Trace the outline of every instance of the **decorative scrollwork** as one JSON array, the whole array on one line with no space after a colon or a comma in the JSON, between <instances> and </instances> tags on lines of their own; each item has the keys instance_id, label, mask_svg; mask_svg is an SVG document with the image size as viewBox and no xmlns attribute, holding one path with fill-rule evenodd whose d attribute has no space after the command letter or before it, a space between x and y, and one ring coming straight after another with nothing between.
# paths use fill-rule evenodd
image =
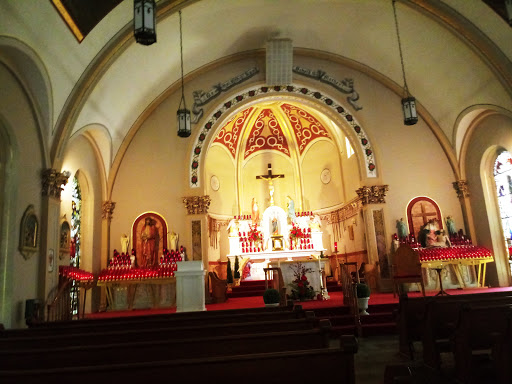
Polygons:
<instances>
[{"instance_id":1,"label":"decorative scrollwork","mask_svg":"<svg viewBox=\"0 0 512 384\"><path fill-rule=\"evenodd\" d=\"M361 199L363 205L370 204L385 203L385 199L386 193L390 187L387 185L382 185L380 186L376 185L374 186L364 186L355 191Z\"/></svg>"},{"instance_id":2,"label":"decorative scrollwork","mask_svg":"<svg viewBox=\"0 0 512 384\"><path fill-rule=\"evenodd\" d=\"M67 183L70 176L70 173L66 171L62 172L58 172L54 169L50 168L49 169L43 170L41 175L42 179L42 196L49 196L54 197L60 199L63 188Z\"/></svg>"},{"instance_id":3,"label":"decorative scrollwork","mask_svg":"<svg viewBox=\"0 0 512 384\"><path fill-rule=\"evenodd\" d=\"M457 181L452 183L455 190L458 198L462 198L469 197L470 195L469 188L467 180L459 180Z\"/></svg>"},{"instance_id":4,"label":"decorative scrollwork","mask_svg":"<svg viewBox=\"0 0 512 384\"><path fill-rule=\"evenodd\" d=\"M115 202L109 201L104 201L102 205L102 218L105 219L111 220L113 218L113 214L116 204Z\"/></svg>"},{"instance_id":5,"label":"decorative scrollwork","mask_svg":"<svg viewBox=\"0 0 512 384\"><path fill-rule=\"evenodd\" d=\"M204 196L192 196L184 197L183 200L188 214L207 214L211 200L209 194Z\"/></svg>"}]
</instances>

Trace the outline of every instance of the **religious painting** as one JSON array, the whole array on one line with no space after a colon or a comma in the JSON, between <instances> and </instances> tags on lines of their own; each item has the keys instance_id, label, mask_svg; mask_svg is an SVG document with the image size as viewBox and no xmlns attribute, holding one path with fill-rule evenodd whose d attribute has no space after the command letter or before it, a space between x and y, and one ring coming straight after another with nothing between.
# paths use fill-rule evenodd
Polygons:
<instances>
[{"instance_id":1,"label":"religious painting","mask_svg":"<svg viewBox=\"0 0 512 384\"><path fill-rule=\"evenodd\" d=\"M19 250L25 259L29 259L32 255L38 251L39 245L39 225L37 217L35 214L34 205L29 205L25 211L21 221L20 229Z\"/></svg>"},{"instance_id":2,"label":"religious painting","mask_svg":"<svg viewBox=\"0 0 512 384\"><path fill-rule=\"evenodd\" d=\"M164 218L156 213L148 212L139 216L135 221L132 228L132 244L133 244L136 256L136 266L142 268L147 267L158 266L160 258L163 254L163 250L167 248L167 224Z\"/></svg>"},{"instance_id":3,"label":"religious painting","mask_svg":"<svg viewBox=\"0 0 512 384\"><path fill-rule=\"evenodd\" d=\"M65 255L70 253L71 239L70 232L71 234L71 228L69 222L65 220L64 219L61 223L60 229L59 240L59 258L62 259Z\"/></svg>"},{"instance_id":4,"label":"religious painting","mask_svg":"<svg viewBox=\"0 0 512 384\"><path fill-rule=\"evenodd\" d=\"M378 257L379 261L381 277L384 278L390 278L389 264L384 227L383 209L379 210L373 210L373 218L376 240Z\"/></svg>"},{"instance_id":5,"label":"religious painting","mask_svg":"<svg viewBox=\"0 0 512 384\"><path fill-rule=\"evenodd\" d=\"M436 220L437 222L438 229L443 229L443 224L441 219L441 215L439 207L435 201L427 197L419 197L412 200L407 207L407 216L410 230L418 240L420 228L432 220Z\"/></svg>"},{"instance_id":6,"label":"religious painting","mask_svg":"<svg viewBox=\"0 0 512 384\"><path fill-rule=\"evenodd\" d=\"M193 221L192 222L192 260L198 261L202 260L202 256L201 235L201 221L197 220Z\"/></svg>"}]
</instances>

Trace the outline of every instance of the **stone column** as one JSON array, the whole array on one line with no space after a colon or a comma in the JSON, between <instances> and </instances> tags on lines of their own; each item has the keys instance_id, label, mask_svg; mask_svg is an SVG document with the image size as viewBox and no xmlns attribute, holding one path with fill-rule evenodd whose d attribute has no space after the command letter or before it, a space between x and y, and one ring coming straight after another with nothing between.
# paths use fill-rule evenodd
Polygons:
<instances>
[{"instance_id":1,"label":"stone column","mask_svg":"<svg viewBox=\"0 0 512 384\"><path fill-rule=\"evenodd\" d=\"M41 230L40 237L41 239L39 251L40 260L39 265L39 276L38 295L42 300L46 300L51 289L57 286L58 282L58 272L57 259L59 252L60 206L60 199L63 188L67 183L70 176L69 172L58 173L55 169L50 168L42 171L41 175L42 189L41 214Z\"/></svg>"},{"instance_id":2,"label":"stone column","mask_svg":"<svg viewBox=\"0 0 512 384\"><path fill-rule=\"evenodd\" d=\"M185 245L187 256L187 261L202 261L205 270L208 270L208 211L211 200L210 195L205 195L203 196L191 196L183 197L183 202L187 211L186 224L189 229L191 235ZM205 289L206 297L208 297L207 286L206 275L205 284Z\"/></svg>"},{"instance_id":3,"label":"stone column","mask_svg":"<svg viewBox=\"0 0 512 384\"><path fill-rule=\"evenodd\" d=\"M471 205L469 188L467 180L458 180L452 183L455 190L459 199L461 205L464 223L467 232L473 241L476 243L477 240Z\"/></svg>"},{"instance_id":4,"label":"stone column","mask_svg":"<svg viewBox=\"0 0 512 384\"><path fill-rule=\"evenodd\" d=\"M111 223L116 203L111 201L104 201L102 204L102 233L101 256L101 269L107 268L109 257L110 259L110 240L111 242L110 235ZM105 311L107 306L106 299L106 294L105 287L101 287L100 306L100 311Z\"/></svg>"},{"instance_id":5,"label":"stone column","mask_svg":"<svg viewBox=\"0 0 512 384\"><path fill-rule=\"evenodd\" d=\"M384 211L385 197L388 190L388 185L376 185L372 186L364 186L355 191L361 200L363 206L362 213L365 227L368 257L368 265L365 270L367 281L371 288L389 289L386 282L390 281L389 270L389 251L387 248L385 229L385 220Z\"/></svg>"}]
</instances>

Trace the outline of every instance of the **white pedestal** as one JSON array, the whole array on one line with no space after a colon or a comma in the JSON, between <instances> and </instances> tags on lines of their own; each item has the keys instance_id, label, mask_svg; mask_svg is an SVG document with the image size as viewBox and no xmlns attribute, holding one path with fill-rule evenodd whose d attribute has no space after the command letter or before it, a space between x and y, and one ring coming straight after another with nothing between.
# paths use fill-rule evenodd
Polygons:
<instances>
[{"instance_id":1,"label":"white pedestal","mask_svg":"<svg viewBox=\"0 0 512 384\"><path fill-rule=\"evenodd\" d=\"M205 296L204 279L206 272L204 269L202 261L183 261L177 263L178 270L175 272L176 280L176 312L202 311L206 311L205 302Z\"/></svg>"},{"instance_id":2,"label":"white pedestal","mask_svg":"<svg viewBox=\"0 0 512 384\"><path fill-rule=\"evenodd\" d=\"M324 250L322 238L323 234L322 232L313 232L311 233L312 243L315 250Z\"/></svg>"},{"instance_id":3,"label":"white pedestal","mask_svg":"<svg viewBox=\"0 0 512 384\"><path fill-rule=\"evenodd\" d=\"M240 244L239 237L234 237L230 236L229 239L230 250L230 254L239 254L241 253L241 249Z\"/></svg>"}]
</instances>

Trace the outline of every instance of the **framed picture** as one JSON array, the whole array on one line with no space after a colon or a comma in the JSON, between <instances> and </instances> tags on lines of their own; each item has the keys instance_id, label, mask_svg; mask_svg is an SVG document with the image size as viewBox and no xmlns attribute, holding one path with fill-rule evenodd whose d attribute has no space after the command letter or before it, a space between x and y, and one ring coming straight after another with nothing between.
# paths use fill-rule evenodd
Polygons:
<instances>
[{"instance_id":1,"label":"framed picture","mask_svg":"<svg viewBox=\"0 0 512 384\"><path fill-rule=\"evenodd\" d=\"M283 236L277 235L279 236L273 236L271 237L272 241L272 250L274 251L278 251L283 250Z\"/></svg>"},{"instance_id":2,"label":"framed picture","mask_svg":"<svg viewBox=\"0 0 512 384\"><path fill-rule=\"evenodd\" d=\"M25 259L29 259L32 255L38 252L39 246L39 224L38 219L35 213L33 205L29 205L25 211L21 221L20 228L19 251L23 255Z\"/></svg>"},{"instance_id":3,"label":"framed picture","mask_svg":"<svg viewBox=\"0 0 512 384\"><path fill-rule=\"evenodd\" d=\"M69 222L64 219L61 223L60 227L59 244L59 256L61 260L65 255L70 253L70 247L71 239L70 234L71 230Z\"/></svg>"},{"instance_id":4,"label":"framed picture","mask_svg":"<svg viewBox=\"0 0 512 384\"><path fill-rule=\"evenodd\" d=\"M53 249L49 249L48 252L48 272L53 272L54 270L55 263L55 259L54 250Z\"/></svg>"}]
</instances>

